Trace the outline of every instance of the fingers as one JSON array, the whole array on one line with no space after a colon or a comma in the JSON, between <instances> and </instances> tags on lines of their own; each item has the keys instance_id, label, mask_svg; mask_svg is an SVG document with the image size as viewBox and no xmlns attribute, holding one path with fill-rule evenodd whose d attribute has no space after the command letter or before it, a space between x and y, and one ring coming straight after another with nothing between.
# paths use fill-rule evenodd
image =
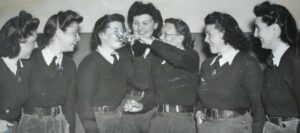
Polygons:
<instances>
[{"instance_id":1,"label":"fingers","mask_svg":"<svg viewBox=\"0 0 300 133\"><path fill-rule=\"evenodd\" d=\"M15 125L9 122L4 120L0 120L0 132L3 132L8 130L8 126L12 126Z\"/></svg>"},{"instance_id":2,"label":"fingers","mask_svg":"<svg viewBox=\"0 0 300 133\"><path fill-rule=\"evenodd\" d=\"M142 104L134 100L128 100L126 104L124 106L124 111L129 112L137 112L142 110L143 106Z\"/></svg>"}]
</instances>

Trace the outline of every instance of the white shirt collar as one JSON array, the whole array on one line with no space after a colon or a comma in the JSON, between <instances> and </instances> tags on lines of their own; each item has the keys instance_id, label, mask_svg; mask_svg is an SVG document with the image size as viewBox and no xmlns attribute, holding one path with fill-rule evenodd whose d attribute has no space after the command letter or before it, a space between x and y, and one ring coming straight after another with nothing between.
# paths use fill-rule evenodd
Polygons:
<instances>
[{"instance_id":1,"label":"white shirt collar","mask_svg":"<svg viewBox=\"0 0 300 133\"><path fill-rule=\"evenodd\" d=\"M13 73L16 74L17 70L17 64L13 61L10 59L8 58L10 57L2 57L2 59L4 62ZM23 61L19 60L20 63L20 67L23 68L24 67L22 62Z\"/></svg>"},{"instance_id":2,"label":"white shirt collar","mask_svg":"<svg viewBox=\"0 0 300 133\"><path fill-rule=\"evenodd\" d=\"M280 45L280 46L276 51L272 52L273 56L274 56L273 59L272 59L275 66L279 66L279 65L281 58L285 52L290 46L288 45Z\"/></svg>"},{"instance_id":3,"label":"white shirt collar","mask_svg":"<svg viewBox=\"0 0 300 133\"><path fill-rule=\"evenodd\" d=\"M114 60L113 56L110 55L115 54L118 60L119 60L120 56L119 56L118 52L114 51L111 51L102 47L98 45L96 51L102 55L109 63L113 64Z\"/></svg>"},{"instance_id":4,"label":"white shirt collar","mask_svg":"<svg viewBox=\"0 0 300 133\"><path fill-rule=\"evenodd\" d=\"M224 54L222 56L219 61L220 65L221 66L228 62L230 66L232 64L234 57L238 54L239 50L235 49L234 50L227 52Z\"/></svg>"},{"instance_id":5,"label":"white shirt collar","mask_svg":"<svg viewBox=\"0 0 300 133\"><path fill-rule=\"evenodd\" d=\"M219 60L219 65L222 66L226 63L228 62L229 65L231 65L233 61L233 60L235 57L239 52L240 51L235 49L231 51L230 51L225 54L216 56L210 64L211 65L213 65L215 62L218 56L222 56Z\"/></svg>"},{"instance_id":6,"label":"white shirt collar","mask_svg":"<svg viewBox=\"0 0 300 133\"><path fill-rule=\"evenodd\" d=\"M42 54L45 61L48 66L50 65L52 61L54 56L58 57L57 58L55 62L57 63L55 64L59 64L59 66L61 66L63 57L63 54L62 53L57 55L54 55L48 47L46 47L42 50Z\"/></svg>"}]
</instances>

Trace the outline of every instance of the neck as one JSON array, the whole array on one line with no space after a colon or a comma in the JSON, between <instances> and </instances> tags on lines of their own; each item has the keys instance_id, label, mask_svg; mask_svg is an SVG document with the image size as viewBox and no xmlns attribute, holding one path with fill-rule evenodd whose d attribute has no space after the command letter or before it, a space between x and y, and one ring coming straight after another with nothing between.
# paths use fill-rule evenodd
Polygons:
<instances>
[{"instance_id":1,"label":"neck","mask_svg":"<svg viewBox=\"0 0 300 133\"><path fill-rule=\"evenodd\" d=\"M54 42L49 42L51 43L47 46L51 52L55 55L58 55L63 53L63 51L61 51L61 46L60 48L61 44L59 43L57 42L59 41L52 41Z\"/></svg>"},{"instance_id":2,"label":"neck","mask_svg":"<svg viewBox=\"0 0 300 133\"><path fill-rule=\"evenodd\" d=\"M282 47L286 47L290 46L286 43L280 40L273 42L272 46L273 44L273 47L271 49L272 53L273 53L279 50L280 49L284 48Z\"/></svg>"},{"instance_id":3,"label":"neck","mask_svg":"<svg viewBox=\"0 0 300 133\"><path fill-rule=\"evenodd\" d=\"M114 53L117 51L111 47L108 46L110 45L103 43L100 45L97 46L100 47L100 48L105 50L110 53Z\"/></svg>"},{"instance_id":4,"label":"neck","mask_svg":"<svg viewBox=\"0 0 300 133\"><path fill-rule=\"evenodd\" d=\"M226 55L224 54L235 51L236 49L231 46L232 45L226 44L222 49L220 53L218 54L222 55Z\"/></svg>"}]
</instances>

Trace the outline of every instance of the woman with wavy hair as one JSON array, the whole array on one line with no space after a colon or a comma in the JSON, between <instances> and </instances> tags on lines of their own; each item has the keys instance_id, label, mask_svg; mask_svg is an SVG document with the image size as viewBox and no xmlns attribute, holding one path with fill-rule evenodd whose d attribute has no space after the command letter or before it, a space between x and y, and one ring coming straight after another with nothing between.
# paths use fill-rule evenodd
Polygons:
<instances>
[{"instance_id":1,"label":"woman with wavy hair","mask_svg":"<svg viewBox=\"0 0 300 133\"><path fill-rule=\"evenodd\" d=\"M46 23L43 34L44 40L39 45L41 49L34 51L30 61L32 65L32 70L29 81L29 95L31 96L24 107L23 114L20 123L20 133L73 133L75 132L75 73L76 67L74 61L69 57L62 54L66 52L72 52L80 39L78 34L79 30L79 25L83 19L79 14L71 10L61 11L51 16Z\"/></svg>"},{"instance_id":2,"label":"woman with wavy hair","mask_svg":"<svg viewBox=\"0 0 300 133\"><path fill-rule=\"evenodd\" d=\"M300 131L299 121L300 107L300 68L298 36L298 32L296 22L294 18L286 7L266 1L258 5L254 9L254 14L256 15L255 24L255 30L254 35L261 41L262 48L271 50L271 54L266 61L267 65L264 77L264 86L261 93L262 100L266 115L266 120L264 127L264 133L299 133Z\"/></svg>"},{"instance_id":3,"label":"woman with wavy hair","mask_svg":"<svg viewBox=\"0 0 300 133\"><path fill-rule=\"evenodd\" d=\"M34 17L29 13L25 11L20 11L19 15L12 18L7 21L2 28L0 32L0 74L1 72L0 79L0 132L16 133L17 125L21 116L22 108L24 104L29 98L28 81L31 68L30 64L26 61L20 61L23 59L29 59L32 51L36 45L37 34L37 30L39 23L39 19Z\"/></svg>"},{"instance_id":4,"label":"woman with wavy hair","mask_svg":"<svg viewBox=\"0 0 300 133\"><path fill-rule=\"evenodd\" d=\"M264 113L260 97L260 93L263 82L263 74L256 59L247 54L248 41L244 35L237 22L232 16L226 13L214 12L205 17L205 41L209 46L211 53L215 54L215 56L208 58L203 63L200 72L200 85L198 91L200 105L196 114L198 131L202 133L261 133L264 121Z\"/></svg>"}]
</instances>

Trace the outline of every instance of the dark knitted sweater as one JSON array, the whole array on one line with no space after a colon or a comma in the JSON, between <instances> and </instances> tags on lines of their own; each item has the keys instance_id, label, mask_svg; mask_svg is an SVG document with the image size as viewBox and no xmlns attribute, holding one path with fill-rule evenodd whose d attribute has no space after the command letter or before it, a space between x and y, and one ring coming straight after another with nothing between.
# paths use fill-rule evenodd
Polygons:
<instances>
[{"instance_id":1,"label":"dark knitted sweater","mask_svg":"<svg viewBox=\"0 0 300 133\"><path fill-rule=\"evenodd\" d=\"M300 96L300 90L299 92L300 87L299 82L300 84L300 77L296 74L300 74L299 59L297 60L295 55L296 51L290 48L282 56L278 67L274 66L268 65L265 72L264 85L261 95L266 114L271 116L290 117L299 117L299 111L300 103L297 99L299 100Z\"/></svg>"},{"instance_id":2,"label":"dark knitted sweater","mask_svg":"<svg viewBox=\"0 0 300 133\"><path fill-rule=\"evenodd\" d=\"M200 71L200 77L199 96L201 103L200 109L208 108L210 109L214 108L224 110L230 110L251 109L253 116L253 133L258 133L262 132L265 117L260 97L260 93L263 83L263 74L261 70L257 61L253 58L245 53L239 52L234 58L232 63L230 66L228 63L224 64L215 74L214 66L210 65L214 58L214 57L209 58L203 62L202 67Z\"/></svg>"},{"instance_id":3,"label":"dark knitted sweater","mask_svg":"<svg viewBox=\"0 0 300 133\"><path fill-rule=\"evenodd\" d=\"M78 112L83 124L86 133L94 133L99 131L97 129L93 107L98 106L106 105L107 106L116 106L116 107L120 105L124 97L129 91L128 83L136 83L132 80L134 75L133 71L131 58L127 54L119 53L120 57L119 61L115 64L110 64L98 51L94 51L86 56L80 64L78 69L77 78L77 96Z\"/></svg>"},{"instance_id":4,"label":"dark knitted sweater","mask_svg":"<svg viewBox=\"0 0 300 133\"><path fill-rule=\"evenodd\" d=\"M152 77L154 90L153 94L152 99L148 98L148 101L144 100L143 102L145 106L144 109L146 110L150 108L154 105L160 105L164 104L179 105L191 106L195 105L196 100L198 80L199 62L199 57L196 51L192 50L182 50L175 47L166 43L156 40L154 40L151 45L151 49L157 56L152 63L151 73ZM165 63L161 62L165 61Z\"/></svg>"},{"instance_id":5,"label":"dark knitted sweater","mask_svg":"<svg viewBox=\"0 0 300 133\"><path fill-rule=\"evenodd\" d=\"M23 105L27 101L29 96L28 89L28 79L31 69L30 63L24 61L22 62L24 66L21 70L21 82L19 82L17 76L12 72L11 71L2 59L0 57L0 119L12 122L13 121L18 121L21 114L21 110Z\"/></svg>"},{"instance_id":6,"label":"dark knitted sweater","mask_svg":"<svg viewBox=\"0 0 300 133\"><path fill-rule=\"evenodd\" d=\"M30 97L24 108L25 113L35 107L44 108L48 109L52 107L58 106L62 106L62 110L65 115L67 120L70 125L70 132L73 132L75 129L75 81L76 67L74 61L70 58L66 56L63 56L62 65L62 70L58 71L52 68L47 65L40 50L32 52L31 63L32 67L32 71L29 82L30 92Z\"/></svg>"}]
</instances>

